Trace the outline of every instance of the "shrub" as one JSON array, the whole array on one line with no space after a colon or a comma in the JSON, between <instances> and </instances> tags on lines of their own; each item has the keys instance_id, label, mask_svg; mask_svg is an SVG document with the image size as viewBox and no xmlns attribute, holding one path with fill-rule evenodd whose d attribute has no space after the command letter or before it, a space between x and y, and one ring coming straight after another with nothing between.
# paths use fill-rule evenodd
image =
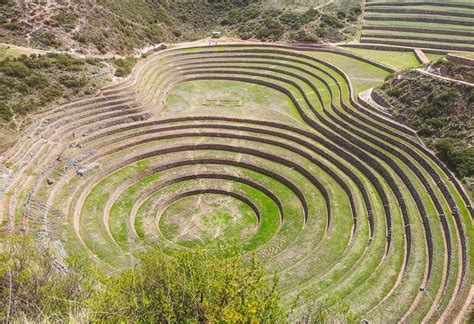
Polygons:
<instances>
[{"instance_id":1,"label":"shrub","mask_svg":"<svg viewBox=\"0 0 474 324\"><path fill-rule=\"evenodd\" d=\"M34 89L42 89L46 88L49 84L49 82L47 78L43 75L38 73L35 73L25 78L25 83L30 87Z\"/></svg>"},{"instance_id":2,"label":"shrub","mask_svg":"<svg viewBox=\"0 0 474 324\"><path fill-rule=\"evenodd\" d=\"M4 60L4 61L0 63L0 72L1 72L8 76L13 77L20 78L24 78L30 75L31 75L32 72L29 67L24 64L24 63L20 61Z\"/></svg>"},{"instance_id":3,"label":"shrub","mask_svg":"<svg viewBox=\"0 0 474 324\"><path fill-rule=\"evenodd\" d=\"M345 12L341 11L338 11L337 14L337 18L339 19L343 19L347 17L345 16L347 16Z\"/></svg>"},{"instance_id":4,"label":"shrub","mask_svg":"<svg viewBox=\"0 0 474 324\"><path fill-rule=\"evenodd\" d=\"M297 30L299 31L290 34L290 38L293 40L307 42L318 42L319 40L319 38L315 35L309 33L304 30Z\"/></svg>"},{"instance_id":5,"label":"shrub","mask_svg":"<svg viewBox=\"0 0 474 324\"><path fill-rule=\"evenodd\" d=\"M361 8L352 8L351 11L351 15L358 16L362 13L362 12Z\"/></svg>"},{"instance_id":6,"label":"shrub","mask_svg":"<svg viewBox=\"0 0 474 324\"><path fill-rule=\"evenodd\" d=\"M55 37L55 35L49 32L43 32L38 36L37 41L44 45L48 47L52 47L57 48L61 46L62 44L62 42Z\"/></svg>"},{"instance_id":7,"label":"shrub","mask_svg":"<svg viewBox=\"0 0 474 324\"><path fill-rule=\"evenodd\" d=\"M133 69L133 68L137 61L137 59L133 57L129 57L125 59L118 59L113 61L113 63L116 67L115 76L120 77L124 77L129 75Z\"/></svg>"},{"instance_id":8,"label":"shrub","mask_svg":"<svg viewBox=\"0 0 474 324\"><path fill-rule=\"evenodd\" d=\"M21 29L21 25L19 21L16 19L12 19L10 22L3 24L4 27L10 30L14 31L19 30Z\"/></svg>"},{"instance_id":9,"label":"shrub","mask_svg":"<svg viewBox=\"0 0 474 324\"><path fill-rule=\"evenodd\" d=\"M387 93L389 95L396 98L400 97L402 94L402 90L398 86L394 86L394 87L388 90Z\"/></svg>"},{"instance_id":10,"label":"shrub","mask_svg":"<svg viewBox=\"0 0 474 324\"><path fill-rule=\"evenodd\" d=\"M244 263L239 255L230 256L221 252L216 254L203 251L177 251L168 256L158 250L153 250L139 257L140 262L135 269L128 270L112 278L104 278L104 286L91 300L89 304L96 321L127 322L211 322L270 322L280 322L284 320L284 313L278 306L279 295L276 291L276 281L270 282L263 279L265 273L261 265L253 258L250 263Z\"/></svg>"},{"instance_id":11,"label":"shrub","mask_svg":"<svg viewBox=\"0 0 474 324\"><path fill-rule=\"evenodd\" d=\"M158 250L150 250L137 256L138 262L134 268L111 275L105 275L97 268L89 266L87 257L81 263L78 259L58 260L47 248L38 249L38 243L25 235L14 234L0 236L0 321L5 322L51 322L78 321L78 313L84 321L111 322L245 322L251 323L264 322L284 322L288 316L279 306L280 296L277 292L277 279L267 280L262 265L253 258L245 262L237 253L211 252L196 250L178 251L165 254ZM67 271L62 271L55 266L59 261L66 266Z\"/></svg>"},{"instance_id":12,"label":"shrub","mask_svg":"<svg viewBox=\"0 0 474 324\"><path fill-rule=\"evenodd\" d=\"M43 102L48 103L53 101L63 96L64 91L62 87L58 84L54 84L49 86L41 92L41 99Z\"/></svg>"},{"instance_id":13,"label":"shrub","mask_svg":"<svg viewBox=\"0 0 474 324\"><path fill-rule=\"evenodd\" d=\"M264 21L260 28L258 29L256 34L257 38L264 40L264 39L268 39L275 40L279 38L284 34L285 30L282 24L278 21L273 18L268 17Z\"/></svg>"},{"instance_id":14,"label":"shrub","mask_svg":"<svg viewBox=\"0 0 474 324\"><path fill-rule=\"evenodd\" d=\"M344 25L335 17L327 15L322 15L321 20L323 23L329 26L339 28L343 27Z\"/></svg>"},{"instance_id":15,"label":"shrub","mask_svg":"<svg viewBox=\"0 0 474 324\"><path fill-rule=\"evenodd\" d=\"M86 80L82 78L78 78L74 76L70 75L62 75L61 77L60 75L59 81L61 84L68 88L79 88L85 86L87 82L86 81Z\"/></svg>"},{"instance_id":16,"label":"shrub","mask_svg":"<svg viewBox=\"0 0 474 324\"><path fill-rule=\"evenodd\" d=\"M352 8L350 12L349 20L352 21L356 21L361 14L362 12L361 8Z\"/></svg>"},{"instance_id":17,"label":"shrub","mask_svg":"<svg viewBox=\"0 0 474 324\"><path fill-rule=\"evenodd\" d=\"M87 44L88 42L88 38L86 34L81 32L77 32L73 34L72 39L76 40L78 42L83 44Z\"/></svg>"},{"instance_id":18,"label":"shrub","mask_svg":"<svg viewBox=\"0 0 474 324\"><path fill-rule=\"evenodd\" d=\"M44 61L46 61L48 65L57 67L58 68L62 69L75 71L79 69L80 70L85 65L85 61L74 57L68 54L67 54L48 53L50 54L47 54L47 60Z\"/></svg>"},{"instance_id":19,"label":"shrub","mask_svg":"<svg viewBox=\"0 0 474 324\"><path fill-rule=\"evenodd\" d=\"M158 25L152 25L144 28L145 33L147 36L147 37L151 42L158 43L162 40L163 36L164 36L162 28Z\"/></svg>"},{"instance_id":20,"label":"shrub","mask_svg":"<svg viewBox=\"0 0 474 324\"><path fill-rule=\"evenodd\" d=\"M69 315L77 314L82 302L89 296L88 292L91 287L90 280L85 267L74 261L75 268L82 268L82 271L69 271L65 273L60 273L53 267L54 257L48 251L40 252L31 239L24 235L3 235L0 239L0 320L7 323L7 318L24 322L26 318L36 322L44 319L53 322L68 319Z\"/></svg>"},{"instance_id":21,"label":"shrub","mask_svg":"<svg viewBox=\"0 0 474 324\"><path fill-rule=\"evenodd\" d=\"M7 122L11 121L12 117L13 117L13 113L10 106L5 102L1 101L0 102L0 117L2 121Z\"/></svg>"},{"instance_id":22,"label":"shrub","mask_svg":"<svg viewBox=\"0 0 474 324\"><path fill-rule=\"evenodd\" d=\"M71 30L74 29L77 21L77 18L75 14L70 12L62 11L61 10L54 18L57 23L61 26L67 30Z\"/></svg>"},{"instance_id":23,"label":"shrub","mask_svg":"<svg viewBox=\"0 0 474 324\"><path fill-rule=\"evenodd\" d=\"M319 10L313 9L315 8L310 8L301 15L300 19L302 23L302 24L306 24L312 21L320 15L318 11Z\"/></svg>"},{"instance_id":24,"label":"shrub","mask_svg":"<svg viewBox=\"0 0 474 324\"><path fill-rule=\"evenodd\" d=\"M436 142L435 147L437 153L441 160L445 163L460 177L469 177L474 176L474 147L470 147L461 141L450 138L444 138L446 139L441 139Z\"/></svg>"},{"instance_id":25,"label":"shrub","mask_svg":"<svg viewBox=\"0 0 474 324\"><path fill-rule=\"evenodd\" d=\"M298 14L294 12L286 12L279 18L281 23L293 29L298 29L301 27L302 23Z\"/></svg>"}]
</instances>

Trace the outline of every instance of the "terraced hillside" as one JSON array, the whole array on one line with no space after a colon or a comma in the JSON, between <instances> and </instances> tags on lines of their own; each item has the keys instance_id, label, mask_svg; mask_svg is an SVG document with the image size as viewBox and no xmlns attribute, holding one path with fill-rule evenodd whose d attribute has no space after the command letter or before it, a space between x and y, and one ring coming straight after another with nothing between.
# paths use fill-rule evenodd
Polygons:
<instances>
[{"instance_id":1,"label":"terraced hillside","mask_svg":"<svg viewBox=\"0 0 474 324\"><path fill-rule=\"evenodd\" d=\"M33 234L44 244L56 248L59 268L65 255L89 256L109 271L130 267L130 252L157 245L165 249L213 245L217 238L236 244L246 251L253 251L269 270L279 272L285 303L290 304L300 292L304 303L323 303L329 309L345 303L357 318L381 321L454 320L467 309L473 277L473 215L471 203L457 179L437 158L420 143L413 131L393 121L366 102L355 100L355 88L361 90L336 63L356 70L361 82L372 82L362 71L387 75L386 67L324 48L307 50L284 46L236 44L232 45L169 49L155 54L140 62L129 79L103 89L99 96L70 104L41 114L22 139L4 158L2 221L11 228L20 228Z\"/></svg>"},{"instance_id":2,"label":"terraced hillside","mask_svg":"<svg viewBox=\"0 0 474 324\"><path fill-rule=\"evenodd\" d=\"M403 46L444 51L474 51L474 3L468 0L450 1L422 1L412 0L406 1L370 0L366 2L363 28L360 40L362 43Z\"/></svg>"}]
</instances>

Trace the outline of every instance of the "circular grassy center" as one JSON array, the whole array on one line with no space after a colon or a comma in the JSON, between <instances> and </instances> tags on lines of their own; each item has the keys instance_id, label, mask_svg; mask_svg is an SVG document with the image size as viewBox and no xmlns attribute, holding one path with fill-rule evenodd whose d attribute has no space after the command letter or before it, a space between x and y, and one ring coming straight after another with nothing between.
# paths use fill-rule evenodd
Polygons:
<instances>
[{"instance_id":1,"label":"circular grassy center","mask_svg":"<svg viewBox=\"0 0 474 324\"><path fill-rule=\"evenodd\" d=\"M189 247L198 246L207 246L218 242L222 242L231 245L236 245L252 236L256 233L258 224L256 215L252 208L244 202L236 198L221 194L214 194L204 193L182 198L174 202L167 207L161 215L159 222L161 232L168 239L180 245Z\"/></svg>"}]
</instances>

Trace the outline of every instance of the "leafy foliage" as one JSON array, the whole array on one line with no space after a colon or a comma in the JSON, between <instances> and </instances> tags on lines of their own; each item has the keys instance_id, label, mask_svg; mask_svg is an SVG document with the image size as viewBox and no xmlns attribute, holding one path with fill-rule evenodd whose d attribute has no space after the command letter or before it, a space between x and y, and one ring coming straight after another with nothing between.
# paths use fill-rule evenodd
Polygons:
<instances>
[{"instance_id":1,"label":"leafy foliage","mask_svg":"<svg viewBox=\"0 0 474 324\"><path fill-rule=\"evenodd\" d=\"M444 138L436 141L435 148L439 157L452 169L461 177L470 177L474 176L474 147L466 147L462 141L449 138Z\"/></svg>"},{"instance_id":2,"label":"leafy foliage","mask_svg":"<svg viewBox=\"0 0 474 324\"><path fill-rule=\"evenodd\" d=\"M0 123L10 123L11 132L16 132L23 121L27 119L30 114L43 109L51 105L63 102L82 96L94 93L101 83L105 80L105 76L97 75L102 65L98 61L80 59L64 54L48 54L39 56L35 55L30 56L24 55L14 58L8 57L0 61Z\"/></svg>"},{"instance_id":3,"label":"leafy foliage","mask_svg":"<svg viewBox=\"0 0 474 324\"><path fill-rule=\"evenodd\" d=\"M291 1L275 3L269 0L206 0L184 1L179 0L159 1L137 0L97 0L97 6L86 0L77 0L68 5L60 4L49 12L38 17L46 17L40 32L32 34L31 45L42 47L66 49L72 47L86 51L111 52L123 54L130 54L134 48L139 48L151 43L169 42L198 39L208 37L212 31L221 31L224 35L241 37L245 39L256 38L261 40L334 41L343 40L346 34L354 33L351 27L361 13L359 0L339 0L321 9L323 13L313 8L314 2ZM30 20L29 11L41 12L46 9L39 4L27 5L22 2L13 3L9 6L0 6L0 34L2 30L9 37L24 45L30 24L25 22Z\"/></svg>"},{"instance_id":4,"label":"leafy foliage","mask_svg":"<svg viewBox=\"0 0 474 324\"><path fill-rule=\"evenodd\" d=\"M396 118L416 129L418 134L429 147L435 150L440 159L454 171L458 177L463 178L469 183L469 178L474 177L474 150L472 146L474 105L474 91L471 87L442 80L412 71L407 71L397 75L390 76L380 88L375 90L391 104L392 112ZM451 62L440 61L432 64L438 72L449 71L448 75L464 75L467 79L473 74L470 68L457 65Z\"/></svg>"},{"instance_id":5,"label":"leafy foliage","mask_svg":"<svg viewBox=\"0 0 474 324\"><path fill-rule=\"evenodd\" d=\"M128 76L131 72L137 61L137 59L133 57L127 57L129 58L121 59L117 59L113 61L113 63L116 67L115 76L119 77L123 77Z\"/></svg>"},{"instance_id":6,"label":"leafy foliage","mask_svg":"<svg viewBox=\"0 0 474 324\"><path fill-rule=\"evenodd\" d=\"M39 35L37 39L39 42L45 46L50 47L59 48L62 44L62 42L56 38L55 34L54 34L50 32L44 32L40 34Z\"/></svg>"},{"instance_id":7,"label":"leafy foliage","mask_svg":"<svg viewBox=\"0 0 474 324\"><path fill-rule=\"evenodd\" d=\"M118 276L104 278L104 289L98 292L89 304L98 321L157 322L277 322L284 319L284 313L278 306L279 296L276 290L276 282L270 284L263 279L265 273L259 263L253 258L248 264L243 262L240 256L228 256L221 253L213 254L203 251L175 251L170 255L166 255L157 249L140 256L140 262L136 268L125 271Z\"/></svg>"},{"instance_id":8,"label":"leafy foliage","mask_svg":"<svg viewBox=\"0 0 474 324\"><path fill-rule=\"evenodd\" d=\"M4 322L9 321L63 321L68 320L118 322L280 322L285 320L289 314L280 308L276 280L267 281L262 265L253 258L246 261L238 254L206 252L201 250L187 251L176 251L166 255L161 250L151 250L137 256L139 263L133 268L114 275L106 275L97 268L86 264L87 260L80 262L75 259L68 259L66 270L53 266L59 262L46 246L39 250L36 242L23 235L16 234L3 236L0 242L0 320Z\"/></svg>"},{"instance_id":9,"label":"leafy foliage","mask_svg":"<svg viewBox=\"0 0 474 324\"><path fill-rule=\"evenodd\" d=\"M69 31L74 29L76 25L77 19L77 15L73 12L68 12L64 10L61 10L54 18L54 23L52 24L57 24L57 25L62 27L66 30Z\"/></svg>"},{"instance_id":10,"label":"leafy foliage","mask_svg":"<svg viewBox=\"0 0 474 324\"><path fill-rule=\"evenodd\" d=\"M41 252L35 247L35 242L24 235L15 234L2 237L0 243L0 320L5 323L12 319L21 320L40 321L47 318L51 321L63 319L80 312L81 303L87 299L92 289L93 282L87 268L76 260L70 260L79 271L69 271L62 273L52 266L56 258L46 249Z\"/></svg>"}]
</instances>

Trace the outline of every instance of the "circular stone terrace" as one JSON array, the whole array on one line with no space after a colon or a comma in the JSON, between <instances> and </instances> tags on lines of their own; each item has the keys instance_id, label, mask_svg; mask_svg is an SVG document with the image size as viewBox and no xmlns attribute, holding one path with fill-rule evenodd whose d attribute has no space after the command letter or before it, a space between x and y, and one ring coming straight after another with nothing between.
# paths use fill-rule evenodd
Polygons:
<instances>
[{"instance_id":1,"label":"circular stone terrace","mask_svg":"<svg viewBox=\"0 0 474 324\"><path fill-rule=\"evenodd\" d=\"M103 89L98 96L62 106L39 115L16 146L7 153L5 163L12 171L3 195L1 219L12 228L20 228L30 232L57 251L58 261L70 254L93 258L107 271L130 267L130 252L157 245L164 249L210 247L222 240L257 256L269 270L278 272L284 303L290 304L300 293L302 301L322 303L331 309L346 304L357 317L379 321L420 321L455 320L465 307L473 280L472 259L474 250L471 202L455 177L419 140L413 131L392 121L386 114L355 98L365 84L352 83L350 75L366 73L361 82L375 73L383 78L389 69L352 54L326 48L304 48L257 44L231 44L223 46L199 46L168 49L155 54L140 62L128 79Z\"/></svg>"}]
</instances>

